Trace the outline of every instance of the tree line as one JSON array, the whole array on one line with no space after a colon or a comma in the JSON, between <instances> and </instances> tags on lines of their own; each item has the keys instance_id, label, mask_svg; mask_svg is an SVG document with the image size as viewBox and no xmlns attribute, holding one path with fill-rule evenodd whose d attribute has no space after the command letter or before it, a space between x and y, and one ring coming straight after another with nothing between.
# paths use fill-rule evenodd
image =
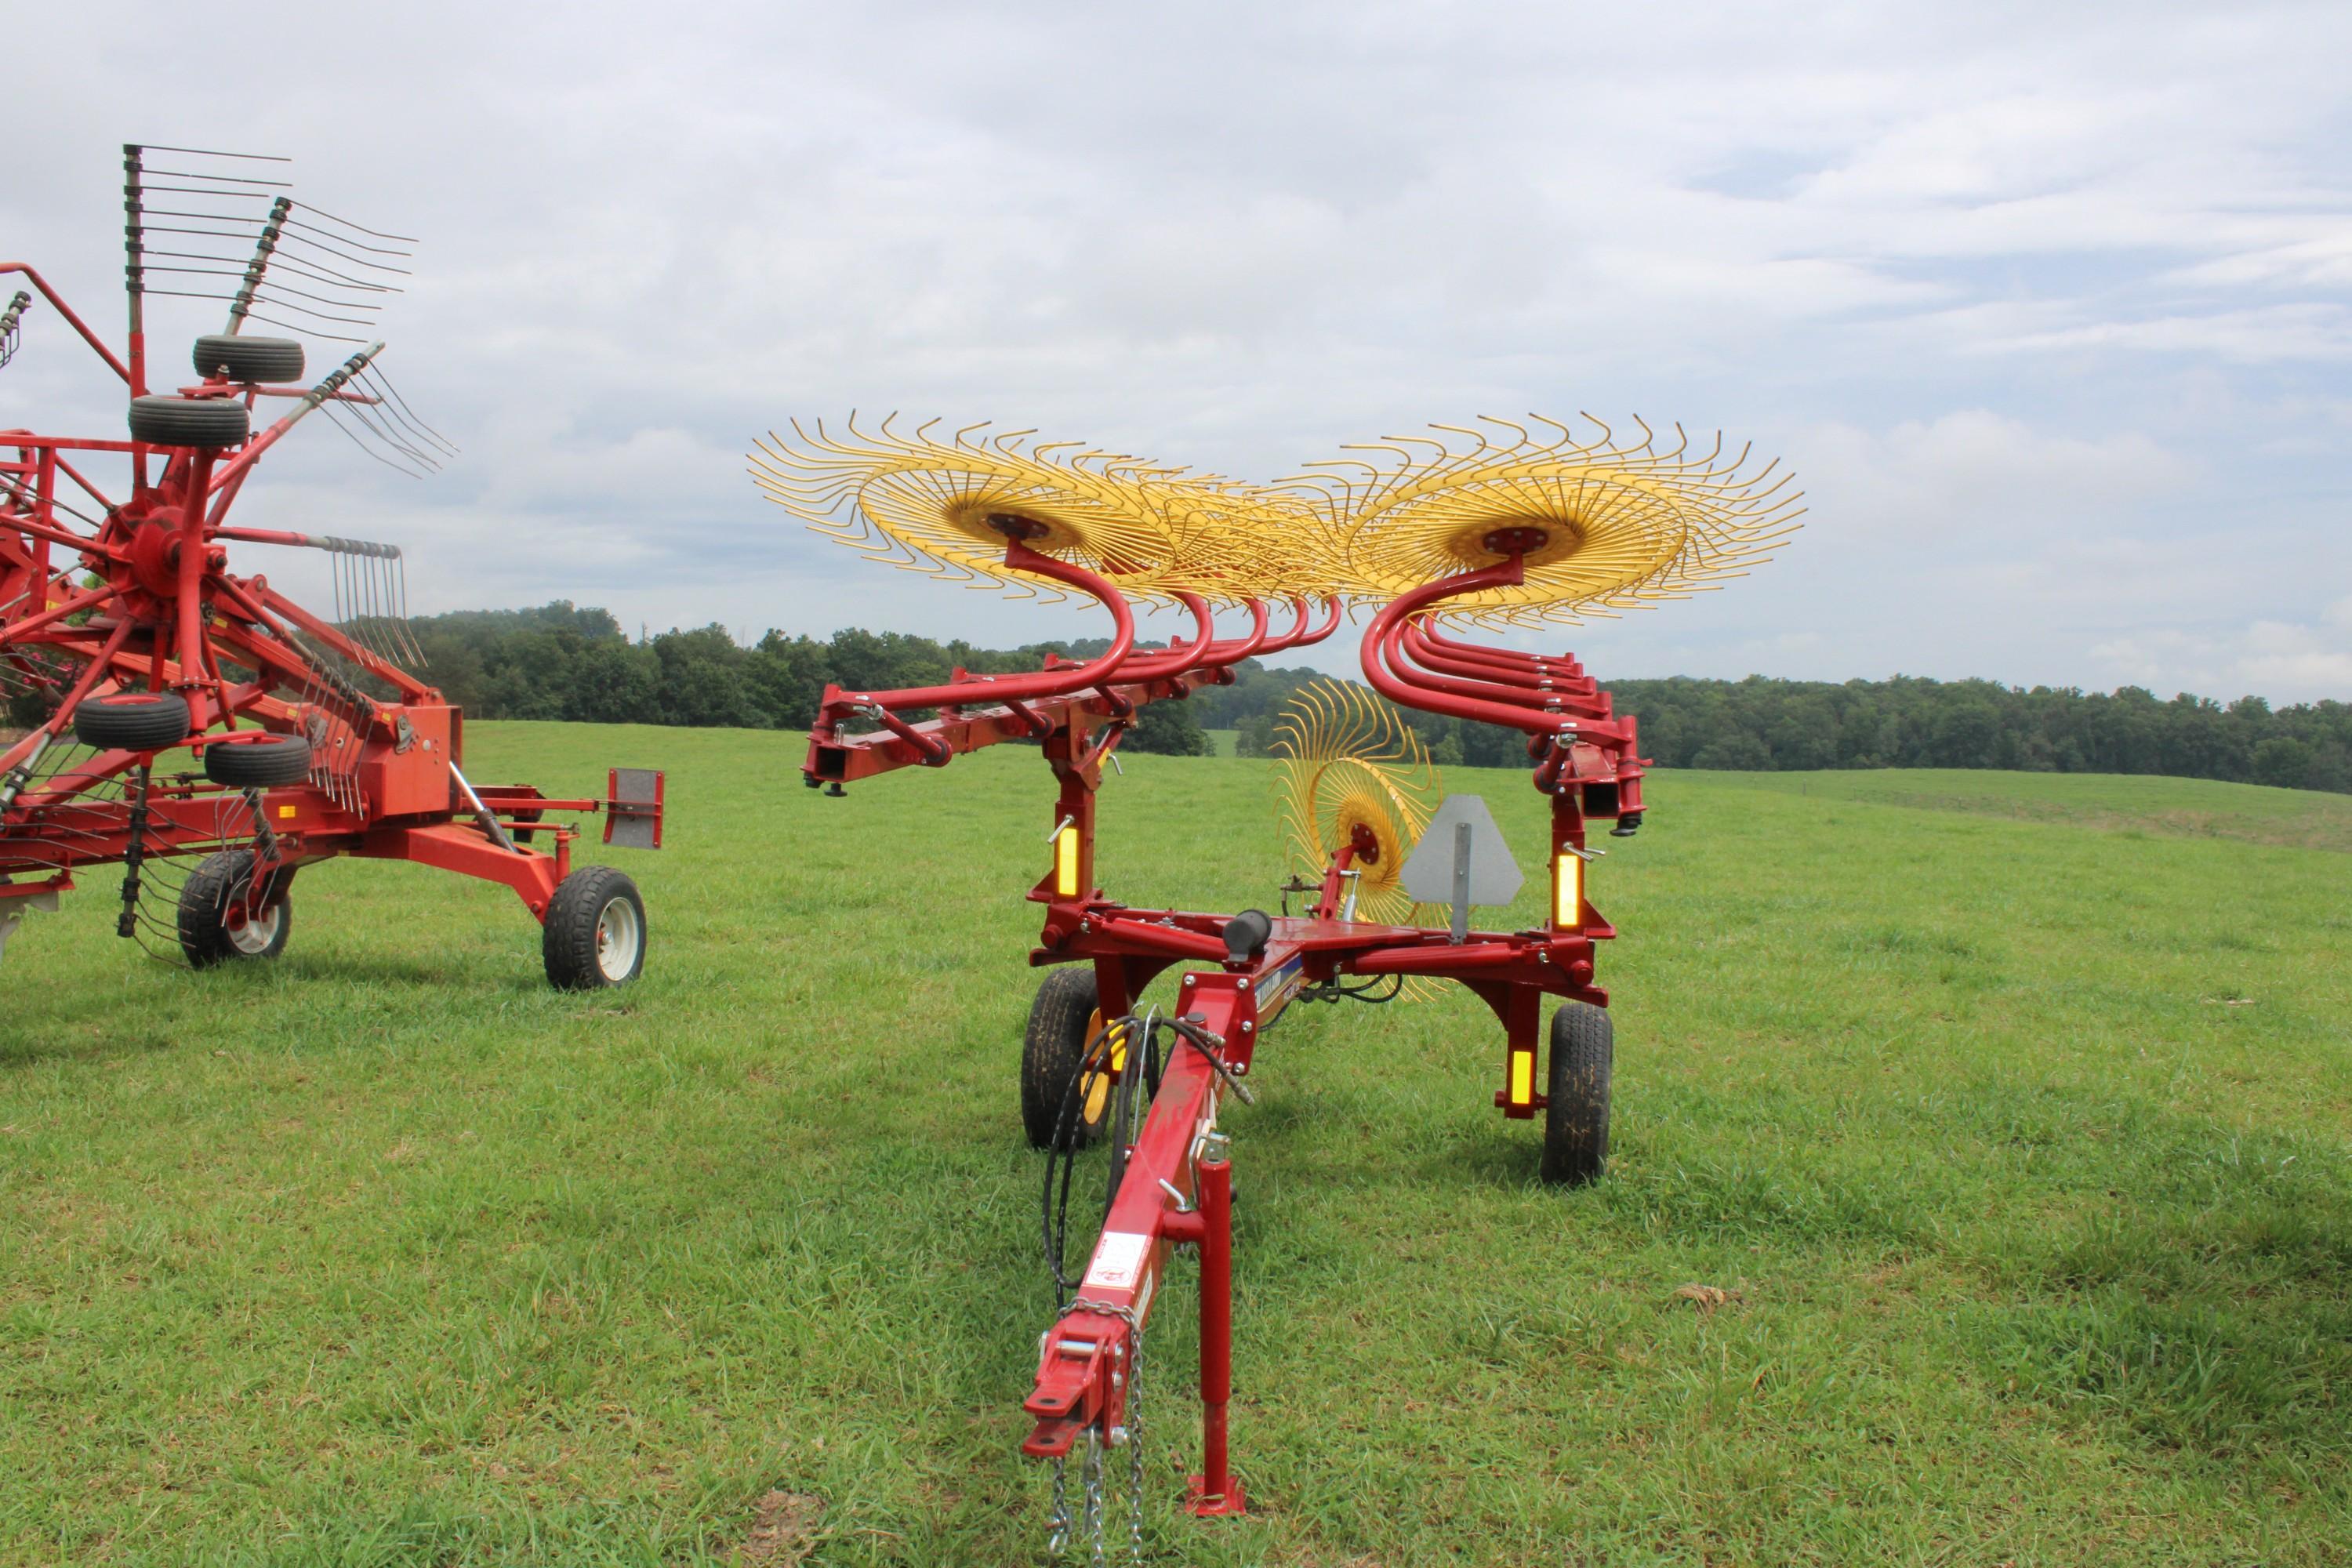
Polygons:
<instances>
[{"instance_id":1,"label":"tree line","mask_svg":"<svg viewBox=\"0 0 2352 1568\"><path fill-rule=\"evenodd\" d=\"M2352 793L2352 704L2333 700L2276 708L2256 696L2224 703L2183 693L2168 700L2129 685L2112 692L1906 678L1828 683L1751 677L1739 681L1686 679L1612 680L1619 710L1639 714L1643 752L1662 765L1760 771L1898 767L1989 768L2175 775ZM996 649L899 633L846 629L824 639L771 631L747 647L719 625L630 639L608 611L559 602L530 609L447 614L413 623L431 681L475 717L805 729L828 682L864 690L940 683L953 667L987 674L1034 669L1046 652L1084 658L1108 646L1099 637ZM1144 709L1129 749L1205 755L1211 729L1234 729L1242 754L1265 754L1289 694L1318 672L1244 661L1234 683ZM1516 766L1526 760L1522 737L1515 732L1415 711L1404 715L1440 764Z\"/></svg>"}]
</instances>

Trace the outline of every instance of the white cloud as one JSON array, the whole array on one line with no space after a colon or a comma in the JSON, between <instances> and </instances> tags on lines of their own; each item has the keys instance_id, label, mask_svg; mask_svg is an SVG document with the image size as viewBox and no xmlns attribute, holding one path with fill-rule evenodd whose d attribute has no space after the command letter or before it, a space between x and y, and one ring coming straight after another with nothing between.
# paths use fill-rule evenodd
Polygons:
<instances>
[{"instance_id":1,"label":"white cloud","mask_svg":"<svg viewBox=\"0 0 2352 1568\"><path fill-rule=\"evenodd\" d=\"M36 12L17 20L16 47L42 60L2 109L27 152L0 198L0 227L104 322L120 264L114 148L127 134L197 140L220 124L210 65L235 61L277 84L235 121L241 146L298 153L299 189L328 208L425 237L414 291L392 310L393 366L412 400L467 449L446 479L410 486L309 432L254 487L254 518L407 543L423 607L566 596L609 604L626 622L908 626L1005 639L1077 626L866 569L765 507L740 471L750 437L792 415L890 408L1002 420L1263 479L1363 437L1475 414L1585 408L1727 428L1787 456L1813 498L1810 533L1748 584L1591 635L1627 668L2089 679L2170 627L2322 627L2315 647L2220 643L2196 668L2310 693L2336 678L2317 587L2352 578L2343 521L2352 296L2342 81L2352 10L2328 4L2031 8L1986 1L1942 7L1861 4L1786 17L1728 4L1616 13L1507 4L1475 15L1392 4L1160 9L717 4L686 11L413 6L397 27L263 4L235 35L157 47L173 10ZM111 435L120 404L34 311L22 360L0 374L0 425L35 417ZM158 302L157 348L212 324L213 306Z\"/></svg>"},{"instance_id":2,"label":"white cloud","mask_svg":"<svg viewBox=\"0 0 2352 1568\"><path fill-rule=\"evenodd\" d=\"M2352 689L2352 600L2342 600L2325 610L2317 625L2261 619L2240 627L2191 630L2168 627L2101 642L2087 650L2115 679L2164 692L2181 689L2224 697L2251 691L2297 701L2325 697L2341 700Z\"/></svg>"}]
</instances>

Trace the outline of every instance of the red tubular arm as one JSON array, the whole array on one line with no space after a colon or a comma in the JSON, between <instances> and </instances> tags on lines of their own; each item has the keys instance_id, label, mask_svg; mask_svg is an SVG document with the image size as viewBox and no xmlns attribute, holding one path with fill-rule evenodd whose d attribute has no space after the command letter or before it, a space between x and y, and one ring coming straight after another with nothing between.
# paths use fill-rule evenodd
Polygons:
<instances>
[{"instance_id":1,"label":"red tubular arm","mask_svg":"<svg viewBox=\"0 0 2352 1568\"><path fill-rule=\"evenodd\" d=\"M1540 708L1540 694L1444 676L1417 668L1407 655L1402 634L1417 616L1440 601L1486 588L1518 585L1523 580L1522 562L1516 554L1490 567L1472 571L1409 591L1381 610L1366 631L1360 658L1368 679L1382 695L1400 705L1545 736L1573 736L1619 752L1632 745L1631 728L1603 718Z\"/></svg>"},{"instance_id":2,"label":"red tubular arm","mask_svg":"<svg viewBox=\"0 0 2352 1568\"><path fill-rule=\"evenodd\" d=\"M1245 601L1253 622L1251 632L1244 637L1212 645L1203 661L1222 666L1234 663L1255 655L1266 643L1269 628L1269 617L1266 605L1262 599L1252 597Z\"/></svg>"},{"instance_id":3,"label":"red tubular arm","mask_svg":"<svg viewBox=\"0 0 2352 1568\"><path fill-rule=\"evenodd\" d=\"M1333 595L1324 599L1325 616L1320 625L1310 628L1308 622L1308 601L1303 597L1292 597L1295 617L1293 627L1282 636L1267 639L1257 651L1260 656L1318 643L1328 637L1339 625L1342 614L1339 596Z\"/></svg>"},{"instance_id":4,"label":"red tubular arm","mask_svg":"<svg viewBox=\"0 0 2352 1568\"><path fill-rule=\"evenodd\" d=\"M1574 677L1584 675L1583 664L1573 655L1546 656L1466 642L1445 634L1434 620L1424 616L1418 623L1423 638L1435 649L1490 664L1544 669Z\"/></svg>"},{"instance_id":5,"label":"red tubular arm","mask_svg":"<svg viewBox=\"0 0 2352 1568\"><path fill-rule=\"evenodd\" d=\"M1573 717L1606 720L1610 716L1606 700L1598 700L1573 687L1550 683L1549 678L1522 673L1515 677L1495 671L1472 669L1476 679L1442 672L1450 663L1459 668L1458 661L1448 658L1442 663L1423 657L1423 644L1418 640L1416 625L1408 619L1391 633L1391 641L1418 684L1461 696L1533 705L1546 712L1562 712Z\"/></svg>"},{"instance_id":6,"label":"red tubular arm","mask_svg":"<svg viewBox=\"0 0 2352 1568\"><path fill-rule=\"evenodd\" d=\"M839 718L870 706L887 710L909 708L933 708L971 702L988 693L998 699L1025 701L1082 691L1111 679L1132 650L1134 622L1126 600L1108 580L1087 569L1038 552L1018 540L1008 541L1005 565L1076 587L1101 602L1114 617L1115 636L1105 654L1085 663L1024 675L1003 676L988 681L870 692L845 692L836 686L828 688L819 714L818 730L826 732Z\"/></svg>"},{"instance_id":7,"label":"red tubular arm","mask_svg":"<svg viewBox=\"0 0 2352 1568\"><path fill-rule=\"evenodd\" d=\"M1591 695L1598 690L1597 684L1572 658L1555 660L1503 648L1483 648L1440 638L1426 616L1407 623L1402 631L1402 647L1417 664L1429 668L1482 679L1497 679L1520 686L1532 681L1569 694Z\"/></svg>"},{"instance_id":8,"label":"red tubular arm","mask_svg":"<svg viewBox=\"0 0 2352 1568\"><path fill-rule=\"evenodd\" d=\"M1206 662L1215 647L1213 637L1213 613L1204 598L1195 594L1179 591L1177 596L1194 619L1194 637L1189 644L1179 644L1157 652L1131 655L1118 669L1115 679L1119 681L1158 679L1181 673Z\"/></svg>"},{"instance_id":9,"label":"red tubular arm","mask_svg":"<svg viewBox=\"0 0 2352 1568\"><path fill-rule=\"evenodd\" d=\"M1525 705L1487 700L1429 683L1433 678L1412 668L1394 644L1399 628L1411 617L1435 602L1487 587L1517 586L1523 580L1522 561L1516 554L1500 563L1408 591L1378 612L1361 641L1360 663L1370 683L1387 699L1400 705L1534 733L1555 731L1561 726L1557 719ZM1391 668L1392 663L1412 673L1409 681Z\"/></svg>"}]
</instances>

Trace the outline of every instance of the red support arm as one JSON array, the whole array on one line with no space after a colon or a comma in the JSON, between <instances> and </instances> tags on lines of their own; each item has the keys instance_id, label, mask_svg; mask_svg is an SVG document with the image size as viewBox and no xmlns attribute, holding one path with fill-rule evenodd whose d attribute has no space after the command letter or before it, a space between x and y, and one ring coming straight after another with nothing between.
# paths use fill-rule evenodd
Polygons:
<instances>
[{"instance_id":1,"label":"red support arm","mask_svg":"<svg viewBox=\"0 0 2352 1568\"><path fill-rule=\"evenodd\" d=\"M1076 587L1100 601L1114 617L1115 634L1109 649L1094 660L1031 675L992 678L987 686L995 696L1025 701L1083 691L1111 678L1133 648L1134 621L1123 595L1106 579L1089 570L1036 552L1018 539L1009 539L1005 558L1006 566ZM849 692L829 686L821 709L818 729L827 729L841 717L871 707L892 710L949 706L974 696L971 683L868 692Z\"/></svg>"}]
</instances>

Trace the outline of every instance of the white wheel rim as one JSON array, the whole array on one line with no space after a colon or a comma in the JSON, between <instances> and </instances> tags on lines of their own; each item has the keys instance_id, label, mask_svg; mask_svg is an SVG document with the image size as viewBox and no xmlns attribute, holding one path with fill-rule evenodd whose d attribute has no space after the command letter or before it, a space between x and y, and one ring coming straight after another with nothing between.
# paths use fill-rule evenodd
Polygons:
<instances>
[{"instance_id":1,"label":"white wheel rim","mask_svg":"<svg viewBox=\"0 0 2352 1568\"><path fill-rule=\"evenodd\" d=\"M241 919L239 910L230 910L225 921L228 941L236 952L244 956L259 956L267 953L277 939L282 918L283 905L274 903L258 917L245 915Z\"/></svg>"},{"instance_id":2,"label":"white wheel rim","mask_svg":"<svg viewBox=\"0 0 2352 1568\"><path fill-rule=\"evenodd\" d=\"M643 942L643 926L633 902L623 897L615 897L608 900L600 912L596 929L596 959L598 969L607 982L618 982L625 979L635 971Z\"/></svg>"}]
</instances>

